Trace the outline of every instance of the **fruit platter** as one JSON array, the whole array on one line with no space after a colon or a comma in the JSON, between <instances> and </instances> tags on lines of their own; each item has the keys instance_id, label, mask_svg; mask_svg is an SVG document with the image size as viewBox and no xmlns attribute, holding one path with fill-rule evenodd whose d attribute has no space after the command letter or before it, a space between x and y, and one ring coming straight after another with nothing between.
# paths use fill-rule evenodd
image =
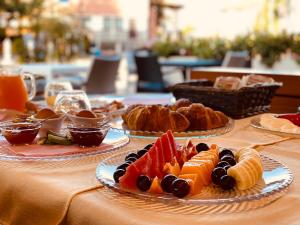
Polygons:
<instances>
[{"instance_id":1,"label":"fruit platter","mask_svg":"<svg viewBox=\"0 0 300 225\"><path fill-rule=\"evenodd\" d=\"M194 144L190 139L183 146L176 143L171 131L167 131L153 143L146 146L142 149L135 151L122 152L111 156L102 161L98 166L96 172L96 176L101 183L114 190L123 194L131 195L139 198L170 202L178 202L190 204L208 204L213 205L226 204L256 201L262 201L261 206L266 204L280 197L291 183L293 179L292 174L288 168L279 162L261 154L254 149L250 148L246 148L238 150L223 148L215 144L209 145L202 143Z\"/></svg>"},{"instance_id":2,"label":"fruit platter","mask_svg":"<svg viewBox=\"0 0 300 225\"><path fill-rule=\"evenodd\" d=\"M269 114L264 114L259 117L256 117L251 120L251 125L256 128L264 132L266 132L276 134L282 136L296 138L300 138L300 114L298 113L284 114L273 114L267 113Z\"/></svg>"},{"instance_id":3,"label":"fruit platter","mask_svg":"<svg viewBox=\"0 0 300 225\"><path fill-rule=\"evenodd\" d=\"M199 103L193 103L187 99L179 99L174 104L168 105L148 105L138 104L129 106L122 116L122 119L115 127L122 129L131 137L144 138L150 138L154 139L158 137L168 130L172 131L175 138L177 139L189 137L206 138L212 136L216 136L224 134L232 130L234 125L234 121L223 113L219 111L216 111Z\"/></svg>"}]
</instances>

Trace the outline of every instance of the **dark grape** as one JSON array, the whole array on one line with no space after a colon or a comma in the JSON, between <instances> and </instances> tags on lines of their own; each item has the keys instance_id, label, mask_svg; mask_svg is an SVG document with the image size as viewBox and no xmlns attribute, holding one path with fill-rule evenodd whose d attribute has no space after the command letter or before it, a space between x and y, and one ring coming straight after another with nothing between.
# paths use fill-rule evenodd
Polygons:
<instances>
[{"instance_id":1,"label":"dark grape","mask_svg":"<svg viewBox=\"0 0 300 225\"><path fill-rule=\"evenodd\" d=\"M219 154L219 159L220 159L226 155L229 155L233 157L234 159L234 155L233 152L229 149L223 149Z\"/></svg>"},{"instance_id":2,"label":"dark grape","mask_svg":"<svg viewBox=\"0 0 300 225\"><path fill-rule=\"evenodd\" d=\"M190 191L190 186L188 182L186 180L178 178L179 179L174 180L172 184L172 194L177 197L180 198L182 198L188 195Z\"/></svg>"},{"instance_id":3,"label":"dark grape","mask_svg":"<svg viewBox=\"0 0 300 225\"><path fill-rule=\"evenodd\" d=\"M235 179L232 177L227 175L223 175L225 176L222 176L220 180L220 184L221 188L225 190L229 190L233 188L234 188L234 187L236 183Z\"/></svg>"},{"instance_id":4,"label":"dark grape","mask_svg":"<svg viewBox=\"0 0 300 225\"><path fill-rule=\"evenodd\" d=\"M128 158L127 158L125 162L131 164L131 163L136 161L138 159L134 157L130 157Z\"/></svg>"},{"instance_id":5,"label":"dark grape","mask_svg":"<svg viewBox=\"0 0 300 225\"><path fill-rule=\"evenodd\" d=\"M226 155L227 156L223 156L221 159L221 161L226 161L227 162L232 166L236 165L236 161L235 160L232 156Z\"/></svg>"},{"instance_id":6,"label":"dark grape","mask_svg":"<svg viewBox=\"0 0 300 225\"><path fill-rule=\"evenodd\" d=\"M177 177L171 174L166 174L168 175L165 175L161 182L161 187L163 190L164 191L168 193L171 193L172 191L172 185L173 181L177 179Z\"/></svg>"},{"instance_id":7,"label":"dark grape","mask_svg":"<svg viewBox=\"0 0 300 225\"><path fill-rule=\"evenodd\" d=\"M147 145L143 148L149 150L154 144L155 143L152 143Z\"/></svg>"},{"instance_id":8,"label":"dark grape","mask_svg":"<svg viewBox=\"0 0 300 225\"><path fill-rule=\"evenodd\" d=\"M225 165L227 166L223 167L226 171L227 174L227 170L232 166L229 165Z\"/></svg>"},{"instance_id":9,"label":"dark grape","mask_svg":"<svg viewBox=\"0 0 300 225\"><path fill-rule=\"evenodd\" d=\"M148 189L150 188L152 181L151 183L151 178L145 175L140 175L137 179L136 184L139 189L139 190L144 191L150 190Z\"/></svg>"},{"instance_id":10,"label":"dark grape","mask_svg":"<svg viewBox=\"0 0 300 225\"><path fill-rule=\"evenodd\" d=\"M117 167L116 169L122 169L126 170L126 168L131 164L127 162L126 162L122 164Z\"/></svg>"},{"instance_id":11,"label":"dark grape","mask_svg":"<svg viewBox=\"0 0 300 225\"><path fill-rule=\"evenodd\" d=\"M119 183L119 178L125 174L125 170L123 169L118 169L114 172L113 177L115 182L118 183Z\"/></svg>"},{"instance_id":12,"label":"dark grape","mask_svg":"<svg viewBox=\"0 0 300 225\"><path fill-rule=\"evenodd\" d=\"M225 166L229 166L229 163L225 161L220 161L216 166L216 167L220 167L224 168Z\"/></svg>"},{"instance_id":13,"label":"dark grape","mask_svg":"<svg viewBox=\"0 0 300 225\"><path fill-rule=\"evenodd\" d=\"M148 152L148 150L146 149L142 149L137 152L138 158L139 158Z\"/></svg>"},{"instance_id":14,"label":"dark grape","mask_svg":"<svg viewBox=\"0 0 300 225\"><path fill-rule=\"evenodd\" d=\"M127 161L128 158L132 158L132 157L137 159L138 157L139 156L135 153L131 153L129 154L125 157L125 161Z\"/></svg>"},{"instance_id":15,"label":"dark grape","mask_svg":"<svg viewBox=\"0 0 300 225\"><path fill-rule=\"evenodd\" d=\"M222 176L226 175L226 171L225 169L220 167L216 167L212 172L211 177L213 183L217 185L221 184L220 183L220 180Z\"/></svg>"},{"instance_id":16,"label":"dark grape","mask_svg":"<svg viewBox=\"0 0 300 225\"><path fill-rule=\"evenodd\" d=\"M196 149L198 153L202 151L206 151L209 150L209 146L207 144L203 143L199 143L196 145Z\"/></svg>"}]
</instances>

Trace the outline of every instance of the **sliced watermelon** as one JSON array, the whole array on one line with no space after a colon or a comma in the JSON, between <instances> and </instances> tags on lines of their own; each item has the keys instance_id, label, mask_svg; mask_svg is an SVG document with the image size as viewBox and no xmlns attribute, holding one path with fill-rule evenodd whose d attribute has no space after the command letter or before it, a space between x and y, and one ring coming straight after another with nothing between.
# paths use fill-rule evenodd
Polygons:
<instances>
[{"instance_id":1,"label":"sliced watermelon","mask_svg":"<svg viewBox=\"0 0 300 225\"><path fill-rule=\"evenodd\" d=\"M126 172L119 180L120 186L123 188L131 189L135 189L136 187L136 181L138 176L142 174L149 176L151 175L150 172L151 172L150 168L152 164L152 160L149 156L148 154L144 154L141 158L137 160L127 167Z\"/></svg>"},{"instance_id":2,"label":"sliced watermelon","mask_svg":"<svg viewBox=\"0 0 300 225\"><path fill-rule=\"evenodd\" d=\"M120 187L127 189L136 189L136 182L138 177L141 173L140 172L135 166L136 165L131 164L131 165L127 167L126 172L122 177L120 177L119 181Z\"/></svg>"},{"instance_id":3,"label":"sliced watermelon","mask_svg":"<svg viewBox=\"0 0 300 225\"><path fill-rule=\"evenodd\" d=\"M155 144L156 148L157 146L158 155L159 167L162 172L162 170L166 162L165 161L163 147L162 143L161 138L158 138Z\"/></svg>"},{"instance_id":4,"label":"sliced watermelon","mask_svg":"<svg viewBox=\"0 0 300 225\"><path fill-rule=\"evenodd\" d=\"M163 148L164 156L166 162L171 162L171 160L172 160L174 156L173 151L168 139L167 135L163 134L165 135L162 135L161 140Z\"/></svg>"},{"instance_id":5,"label":"sliced watermelon","mask_svg":"<svg viewBox=\"0 0 300 225\"><path fill-rule=\"evenodd\" d=\"M158 138L153 146L149 150L149 151L140 158L127 167L126 172L119 180L120 186L123 188L136 189L136 181L138 176L143 174L151 177L155 177L162 178L163 176L163 167L167 162L171 162L174 160L176 152L176 144L173 136L171 132L169 132L162 135L161 138Z\"/></svg>"},{"instance_id":6,"label":"sliced watermelon","mask_svg":"<svg viewBox=\"0 0 300 225\"><path fill-rule=\"evenodd\" d=\"M176 153L177 148L176 143L174 139L174 137L171 130L168 130L166 134L168 138L169 142L171 146L171 149L173 153L173 157L174 155L175 157Z\"/></svg>"},{"instance_id":7,"label":"sliced watermelon","mask_svg":"<svg viewBox=\"0 0 300 225\"><path fill-rule=\"evenodd\" d=\"M153 146L149 151L148 153L150 157L152 160L152 161L151 165L149 169L150 169L150 177L154 177L158 175L159 173L160 175L160 167L158 157L158 149L155 144L154 146L153 144Z\"/></svg>"}]
</instances>

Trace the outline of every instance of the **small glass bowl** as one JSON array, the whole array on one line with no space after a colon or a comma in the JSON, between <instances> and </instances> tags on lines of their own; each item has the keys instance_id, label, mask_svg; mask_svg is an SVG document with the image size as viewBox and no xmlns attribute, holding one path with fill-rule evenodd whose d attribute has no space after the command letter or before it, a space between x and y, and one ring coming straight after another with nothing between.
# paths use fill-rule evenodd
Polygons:
<instances>
[{"instance_id":1,"label":"small glass bowl","mask_svg":"<svg viewBox=\"0 0 300 225\"><path fill-rule=\"evenodd\" d=\"M80 126L89 127L98 127L103 125L109 122L109 117L104 114L100 114L96 113L97 117L95 118L91 118L76 116L75 112L71 112L67 113L67 118L76 126L82 127Z\"/></svg>"},{"instance_id":2,"label":"small glass bowl","mask_svg":"<svg viewBox=\"0 0 300 225\"><path fill-rule=\"evenodd\" d=\"M0 127L1 133L10 144L15 145L19 145L30 144L33 142L37 135L41 127L41 123L36 121L28 122L29 121L24 122L20 122L8 121L0 124Z\"/></svg>"},{"instance_id":3,"label":"small glass bowl","mask_svg":"<svg viewBox=\"0 0 300 225\"><path fill-rule=\"evenodd\" d=\"M107 133L110 128L110 125L106 124L107 125L102 125L89 127L85 126L79 126L72 124L67 127L69 132L73 138L73 142L77 144L81 147L93 147L101 145Z\"/></svg>"}]
</instances>

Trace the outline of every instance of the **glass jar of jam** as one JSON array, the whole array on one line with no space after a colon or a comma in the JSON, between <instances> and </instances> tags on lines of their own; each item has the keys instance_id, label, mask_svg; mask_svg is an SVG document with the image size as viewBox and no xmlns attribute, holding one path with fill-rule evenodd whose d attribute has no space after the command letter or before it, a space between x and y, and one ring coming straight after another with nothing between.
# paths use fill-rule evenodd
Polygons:
<instances>
[{"instance_id":1,"label":"glass jar of jam","mask_svg":"<svg viewBox=\"0 0 300 225\"><path fill-rule=\"evenodd\" d=\"M82 147L88 147L99 146L103 141L110 127L109 125L105 125L98 127L88 127L82 126L84 127L70 125L69 124L68 129L72 137L74 143L75 143Z\"/></svg>"},{"instance_id":2,"label":"glass jar of jam","mask_svg":"<svg viewBox=\"0 0 300 225\"><path fill-rule=\"evenodd\" d=\"M33 142L37 135L41 126L41 123L37 122L19 122L10 121L2 123L1 122L0 127L1 133L10 144L15 145L19 145L30 144Z\"/></svg>"}]
</instances>

